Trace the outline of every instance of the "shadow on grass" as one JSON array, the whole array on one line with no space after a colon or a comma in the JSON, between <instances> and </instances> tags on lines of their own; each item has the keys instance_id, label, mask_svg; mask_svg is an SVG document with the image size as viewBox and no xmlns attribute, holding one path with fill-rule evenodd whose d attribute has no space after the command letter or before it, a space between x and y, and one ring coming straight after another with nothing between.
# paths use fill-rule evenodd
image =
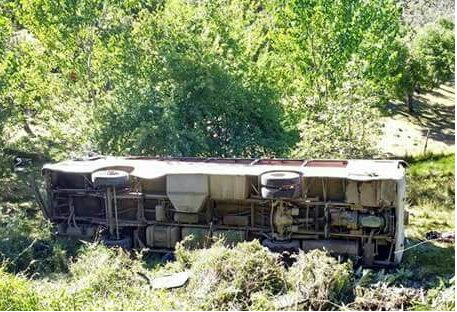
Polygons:
<instances>
[{"instance_id":1,"label":"shadow on grass","mask_svg":"<svg viewBox=\"0 0 457 312\"><path fill-rule=\"evenodd\" d=\"M454 154L446 153L437 153L427 152L427 153L419 155L408 155L404 157L404 160L410 164L410 165L414 165L419 164L424 162L439 161L447 161L447 159L451 159L452 157L452 162L455 162ZM451 162L451 160L448 161Z\"/></svg>"},{"instance_id":2,"label":"shadow on grass","mask_svg":"<svg viewBox=\"0 0 457 312\"><path fill-rule=\"evenodd\" d=\"M413 104L414 112L409 112L406 104L401 102L389 102L383 110L384 116L391 116L400 115L406 118L412 123L423 128L422 133L425 137L430 129L429 137L434 140L442 142L449 145L455 144L455 110L454 99L453 84L447 84L448 88L440 87L430 91L414 95ZM440 102L449 102L448 105ZM433 97L437 99L429 99Z\"/></svg>"},{"instance_id":3,"label":"shadow on grass","mask_svg":"<svg viewBox=\"0 0 457 312\"><path fill-rule=\"evenodd\" d=\"M446 243L428 242L418 245L422 241L418 240L408 240L406 248L413 247L404 251L403 261L401 265L401 269L413 271L413 273L409 278L408 283L412 283L412 286L425 287L427 288L436 286L440 279L449 279L455 275L455 245L450 243Z\"/></svg>"}]
</instances>

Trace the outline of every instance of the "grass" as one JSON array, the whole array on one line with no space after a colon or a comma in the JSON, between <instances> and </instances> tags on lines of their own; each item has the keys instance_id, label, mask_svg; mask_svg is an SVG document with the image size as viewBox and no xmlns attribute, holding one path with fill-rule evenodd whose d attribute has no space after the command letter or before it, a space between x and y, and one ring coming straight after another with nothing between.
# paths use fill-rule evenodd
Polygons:
<instances>
[{"instance_id":1,"label":"grass","mask_svg":"<svg viewBox=\"0 0 457 312\"><path fill-rule=\"evenodd\" d=\"M36 277L43 275L68 271L68 260L77 253L80 243L66 239L58 239L53 236L52 225L44 219L27 185L26 178L23 174L14 174L0 179L0 260L5 270L15 273L19 272ZM35 167L31 173L34 177L39 178L39 167Z\"/></svg>"},{"instance_id":2,"label":"grass","mask_svg":"<svg viewBox=\"0 0 457 312\"><path fill-rule=\"evenodd\" d=\"M358 269L347 263L342 263L320 251L299 254L294 264L286 269L278 255L266 251L257 241L239 244L231 249L218 242L204 250L188 250L184 244L178 246L176 261L165 264L151 261L151 255L106 248L95 244L84 244L54 237L51 225L43 219L21 177L11 176L0 179L0 310L273 310L282 308L292 310L365 310L370 309L405 310L452 310L455 306L455 270L454 244L433 241L420 244L428 231L453 231L455 214L454 155L428 155L418 158L408 159L408 195L410 224L407 228L407 244L403 262L399 267L388 270ZM152 290L144 276L156 277L187 270L191 276L185 287L171 290Z\"/></svg>"},{"instance_id":3,"label":"grass","mask_svg":"<svg viewBox=\"0 0 457 312\"><path fill-rule=\"evenodd\" d=\"M407 230L408 237L419 239L424 238L425 233L433 230L438 231L452 231L455 227L455 176L454 171L455 155L448 155L435 159L429 157L422 161L413 162L409 168L408 181L408 196L410 216L410 225Z\"/></svg>"},{"instance_id":4,"label":"grass","mask_svg":"<svg viewBox=\"0 0 457 312\"><path fill-rule=\"evenodd\" d=\"M406 230L407 238L406 248L413 247L405 252L401 270L411 272L407 279L399 279L405 284L409 284L415 287L420 287L428 290L425 302L420 302L415 305L416 309L439 309L444 310L455 309L455 298L454 294L455 284L454 280L455 274L455 244L432 241L424 243L426 233L430 231L446 232L455 230L455 154L447 155L429 155L409 159L410 167L408 171L408 194L410 218L410 223Z\"/></svg>"},{"instance_id":5,"label":"grass","mask_svg":"<svg viewBox=\"0 0 457 312\"><path fill-rule=\"evenodd\" d=\"M410 224L407 228L407 248L425 240L425 234L430 231L446 232L455 230L455 176L454 171L455 155L429 155L410 161L411 165L408 171L408 193L410 220ZM403 267L414 271L414 280L421 280L426 284L435 285L439 279L449 279L455 275L455 245L433 241L415 247L405 252Z\"/></svg>"},{"instance_id":6,"label":"grass","mask_svg":"<svg viewBox=\"0 0 457 312\"><path fill-rule=\"evenodd\" d=\"M449 175L453 176L455 173L455 154L428 154L406 159L411 165L407 172L413 177L422 176L428 176L432 175L439 176L445 176Z\"/></svg>"},{"instance_id":7,"label":"grass","mask_svg":"<svg viewBox=\"0 0 457 312\"><path fill-rule=\"evenodd\" d=\"M29 281L22 276L18 276L6 273L5 271L0 269L0 310L5 311L9 311L13 310L16 311L21 310L30 311L39 309L39 297L36 292L34 292Z\"/></svg>"}]
</instances>

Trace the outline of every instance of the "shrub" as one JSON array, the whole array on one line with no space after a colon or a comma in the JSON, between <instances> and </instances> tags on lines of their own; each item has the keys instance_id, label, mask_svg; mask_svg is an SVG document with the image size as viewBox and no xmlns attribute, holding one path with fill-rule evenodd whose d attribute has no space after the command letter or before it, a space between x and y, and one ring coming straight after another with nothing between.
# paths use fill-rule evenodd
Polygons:
<instances>
[{"instance_id":1,"label":"shrub","mask_svg":"<svg viewBox=\"0 0 457 312\"><path fill-rule=\"evenodd\" d=\"M388 287L385 283L370 287L355 287L356 296L355 301L348 306L353 310L383 310L387 311L394 310L406 310L411 308L418 302L419 302L422 296L422 291L418 289L398 287Z\"/></svg>"},{"instance_id":2,"label":"shrub","mask_svg":"<svg viewBox=\"0 0 457 312\"><path fill-rule=\"evenodd\" d=\"M433 310L451 311L455 310L455 277L447 282L441 281L439 286L428 291L427 296L427 300L429 303L431 305L426 308Z\"/></svg>"},{"instance_id":3,"label":"shrub","mask_svg":"<svg viewBox=\"0 0 457 312\"><path fill-rule=\"evenodd\" d=\"M332 309L351 298L351 291L353 284L351 263L340 263L325 252L316 250L306 254L302 253L298 255L294 264L287 270L279 260L277 254L272 253L261 246L258 241L240 243L232 248L225 248L220 241L208 249L192 251L179 247L177 254L177 262L165 267L165 271L186 269L191 272L191 278L188 285L180 291L188 303L184 308L208 310L272 310L293 305L301 309ZM287 303L283 307L281 301Z\"/></svg>"},{"instance_id":4,"label":"shrub","mask_svg":"<svg viewBox=\"0 0 457 312\"><path fill-rule=\"evenodd\" d=\"M101 245L93 244L89 244L86 248L76 262L72 263L69 268L70 277L66 282L66 288L67 292L63 295L67 298L67 306L63 309L69 309L73 305L83 310L88 309L129 309L126 306L126 298L134 299L138 300L137 296L138 290L141 290L142 282L137 276L137 272L142 270L140 262L132 259L130 254L120 249L110 249Z\"/></svg>"},{"instance_id":5,"label":"shrub","mask_svg":"<svg viewBox=\"0 0 457 312\"><path fill-rule=\"evenodd\" d=\"M50 223L44 220L41 216L41 212L36 208L32 202L24 202L20 204L11 202L4 202L0 208L0 261L3 262L4 269L10 272L21 272L31 275L66 272L68 263L68 257L76 252L77 248L77 243L63 240L56 240L51 236L52 228Z\"/></svg>"},{"instance_id":6,"label":"shrub","mask_svg":"<svg viewBox=\"0 0 457 312\"><path fill-rule=\"evenodd\" d=\"M279 261L276 255L268 251L257 241L239 243L233 248L226 248L220 241L215 243L211 248L192 251L179 248L177 254L177 265L181 268L185 267L191 272L192 276L188 286L183 290L192 309L215 310L243 310L250 309L253 305L257 308L268 307L266 303L273 295L277 295L286 289L285 270Z\"/></svg>"},{"instance_id":7,"label":"shrub","mask_svg":"<svg viewBox=\"0 0 457 312\"><path fill-rule=\"evenodd\" d=\"M291 267L286 274L287 280L291 287L292 292L296 293L297 302L299 302L301 310L326 310L338 308L342 302L346 302L351 298L353 283L353 271L350 263L339 263L336 259L329 256L326 252L319 250L314 250L305 254L302 251L298 256L297 260Z\"/></svg>"},{"instance_id":8,"label":"shrub","mask_svg":"<svg viewBox=\"0 0 457 312\"><path fill-rule=\"evenodd\" d=\"M151 293L137 273L143 271L140 261L136 260L131 254L120 249L111 249L95 244L89 244L69 267L69 273L67 277L54 280L42 280L34 285L40 294L43 306L48 310L150 310L155 310L159 306L147 305L157 300L154 293Z\"/></svg>"}]
</instances>

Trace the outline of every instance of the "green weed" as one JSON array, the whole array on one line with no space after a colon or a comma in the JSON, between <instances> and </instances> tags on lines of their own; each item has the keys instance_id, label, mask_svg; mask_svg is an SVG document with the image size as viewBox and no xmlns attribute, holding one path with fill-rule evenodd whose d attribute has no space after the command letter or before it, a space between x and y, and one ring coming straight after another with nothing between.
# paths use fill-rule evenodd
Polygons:
<instances>
[{"instance_id":1,"label":"green weed","mask_svg":"<svg viewBox=\"0 0 457 312\"><path fill-rule=\"evenodd\" d=\"M22 310L27 311L39 310L40 308L38 294L33 290L32 285L28 280L23 277L10 274L6 272L0 267L0 310L5 311L18 311Z\"/></svg>"}]
</instances>

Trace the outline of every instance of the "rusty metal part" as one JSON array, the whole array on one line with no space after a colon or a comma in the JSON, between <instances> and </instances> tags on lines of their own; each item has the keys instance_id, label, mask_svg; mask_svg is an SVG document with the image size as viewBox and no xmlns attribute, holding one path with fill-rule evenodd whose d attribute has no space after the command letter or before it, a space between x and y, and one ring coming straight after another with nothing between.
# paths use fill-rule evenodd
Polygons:
<instances>
[{"instance_id":1,"label":"rusty metal part","mask_svg":"<svg viewBox=\"0 0 457 312\"><path fill-rule=\"evenodd\" d=\"M329 253L334 254L356 256L358 256L359 252L359 245L358 240L344 240L329 239L325 240L303 240L301 247L304 251L309 251L315 249L326 249Z\"/></svg>"}]
</instances>

